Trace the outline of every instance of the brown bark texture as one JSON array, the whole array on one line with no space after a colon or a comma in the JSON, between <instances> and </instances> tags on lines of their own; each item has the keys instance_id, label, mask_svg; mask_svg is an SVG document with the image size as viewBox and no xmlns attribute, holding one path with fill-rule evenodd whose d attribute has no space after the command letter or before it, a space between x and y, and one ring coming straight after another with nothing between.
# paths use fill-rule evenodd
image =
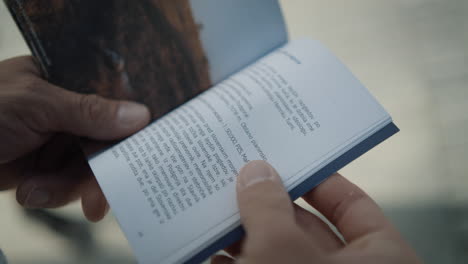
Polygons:
<instances>
[{"instance_id":1,"label":"brown bark texture","mask_svg":"<svg viewBox=\"0 0 468 264\"><path fill-rule=\"evenodd\" d=\"M27 0L21 1L5 0L31 48L40 62L49 81L64 88L83 93L96 93L109 98L134 100L148 105L152 112L153 118L158 118L210 87L209 66L199 36L199 31L192 14L189 0Z\"/></svg>"}]
</instances>

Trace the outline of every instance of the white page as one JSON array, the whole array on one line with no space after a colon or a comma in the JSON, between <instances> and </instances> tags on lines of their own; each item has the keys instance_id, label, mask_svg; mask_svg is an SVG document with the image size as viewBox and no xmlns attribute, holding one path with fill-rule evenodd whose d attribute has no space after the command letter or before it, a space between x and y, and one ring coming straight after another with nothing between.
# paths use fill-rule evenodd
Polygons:
<instances>
[{"instance_id":1,"label":"white page","mask_svg":"<svg viewBox=\"0 0 468 264\"><path fill-rule=\"evenodd\" d=\"M151 125L143 131L90 160L90 164L121 226L141 263L172 263L186 260L239 224L235 193L235 175L248 160L265 159L276 168L286 183L292 184L309 172L312 165L321 164L346 149L354 142L388 121L390 117L368 92L340 62L318 43L310 40L302 40L289 44L235 75Z\"/></svg>"}]
</instances>

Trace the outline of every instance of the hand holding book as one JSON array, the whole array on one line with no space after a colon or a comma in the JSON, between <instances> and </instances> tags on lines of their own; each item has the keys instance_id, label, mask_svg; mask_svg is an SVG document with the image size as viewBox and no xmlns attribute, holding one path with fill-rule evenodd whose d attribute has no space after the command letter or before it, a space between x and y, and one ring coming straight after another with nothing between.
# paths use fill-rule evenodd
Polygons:
<instances>
[{"instance_id":1,"label":"hand holding book","mask_svg":"<svg viewBox=\"0 0 468 264\"><path fill-rule=\"evenodd\" d=\"M275 170L265 162L256 161L248 164L240 172L237 184L237 195L241 219L247 234L244 240L232 246L227 250L235 259L225 256L217 256L212 259L213 264L239 263L246 264L255 263L259 264L290 263L373 263L407 263L415 264L421 262L414 252L405 242L374 201L359 188L338 174L332 176L312 191L303 196L306 201L324 215L339 231L343 238L339 238L319 217L296 205L292 202L282 183L281 178Z\"/></svg>"},{"instance_id":2,"label":"hand holding book","mask_svg":"<svg viewBox=\"0 0 468 264\"><path fill-rule=\"evenodd\" d=\"M147 1L131 3L127 1L57 1L50 7L33 0L22 2L6 0L7 4L50 82L76 92L95 93L110 99L138 100L150 107L154 122L136 134L104 151L89 157L89 163L140 263L168 263L201 262L218 250L240 239L243 234L235 194L235 181L239 170L249 161L261 159L273 164L279 172L292 199L298 198L340 169L398 131L390 116L349 71L323 46L313 40L289 41L278 0L245 0L227 1L211 0ZM100 129L98 133L112 133L107 129Z\"/></svg>"},{"instance_id":3,"label":"hand holding book","mask_svg":"<svg viewBox=\"0 0 468 264\"><path fill-rule=\"evenodd\" d=\"M75 93L55 86L42 79L32 57L27 56L0 62L0 110L1 115L0 122L0 190L17 189L17 198L20 204L28 208L55 208L81 197L85 215L91 220L96 221L102 218L108 205L80 149L78 137L84 137L107 141L120 139L134 133L146 125L150 118L148 109L142 105L130 102L109 100L101 97Z\"/></svg>"}]
</instances>

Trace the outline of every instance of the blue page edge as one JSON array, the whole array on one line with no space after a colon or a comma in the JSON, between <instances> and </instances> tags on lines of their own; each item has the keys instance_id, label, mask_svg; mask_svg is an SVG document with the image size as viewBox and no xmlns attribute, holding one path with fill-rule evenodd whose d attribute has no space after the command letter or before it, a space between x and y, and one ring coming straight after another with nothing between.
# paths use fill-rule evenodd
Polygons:
<instances>
[{"instance_id":1,"label":"blue page edge","mask_svg":"<svg viewBox=\"0 0 468 264\"><path fill-rule=\"evenodd\" d=\"M294 200L298 199L332 175L362 155L400 131L398 127L394 123L390 123L339 157L311 176L301 184L289 192L291 199ZM243 237L245 233L241 225L210 245L186 262L184 263L201 263L214 254L238 241Z\"/></svg>"}]
</instances>

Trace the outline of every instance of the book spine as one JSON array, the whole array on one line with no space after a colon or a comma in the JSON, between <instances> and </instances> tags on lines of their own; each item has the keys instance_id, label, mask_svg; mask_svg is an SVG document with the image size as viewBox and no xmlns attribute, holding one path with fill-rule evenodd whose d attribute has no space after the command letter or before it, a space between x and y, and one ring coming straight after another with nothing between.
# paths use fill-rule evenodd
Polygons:
<instances>
[{"instance_id":1,"label":"book spine","mask_svg":"<svg viewBox=\"0 0 468 264\"><path fill-rule=\"evenodd\" d=\"M47 70L51 63L39 38L34 29L34 26L24 9L23 1L19 0L4 0L4 2L11 14L14 20L21 32L23 37L27 44L33 55L36 59L39 65L42 72L44 78L48 79L49 75L48 70Z\"/></svg>"}]
</instances>

